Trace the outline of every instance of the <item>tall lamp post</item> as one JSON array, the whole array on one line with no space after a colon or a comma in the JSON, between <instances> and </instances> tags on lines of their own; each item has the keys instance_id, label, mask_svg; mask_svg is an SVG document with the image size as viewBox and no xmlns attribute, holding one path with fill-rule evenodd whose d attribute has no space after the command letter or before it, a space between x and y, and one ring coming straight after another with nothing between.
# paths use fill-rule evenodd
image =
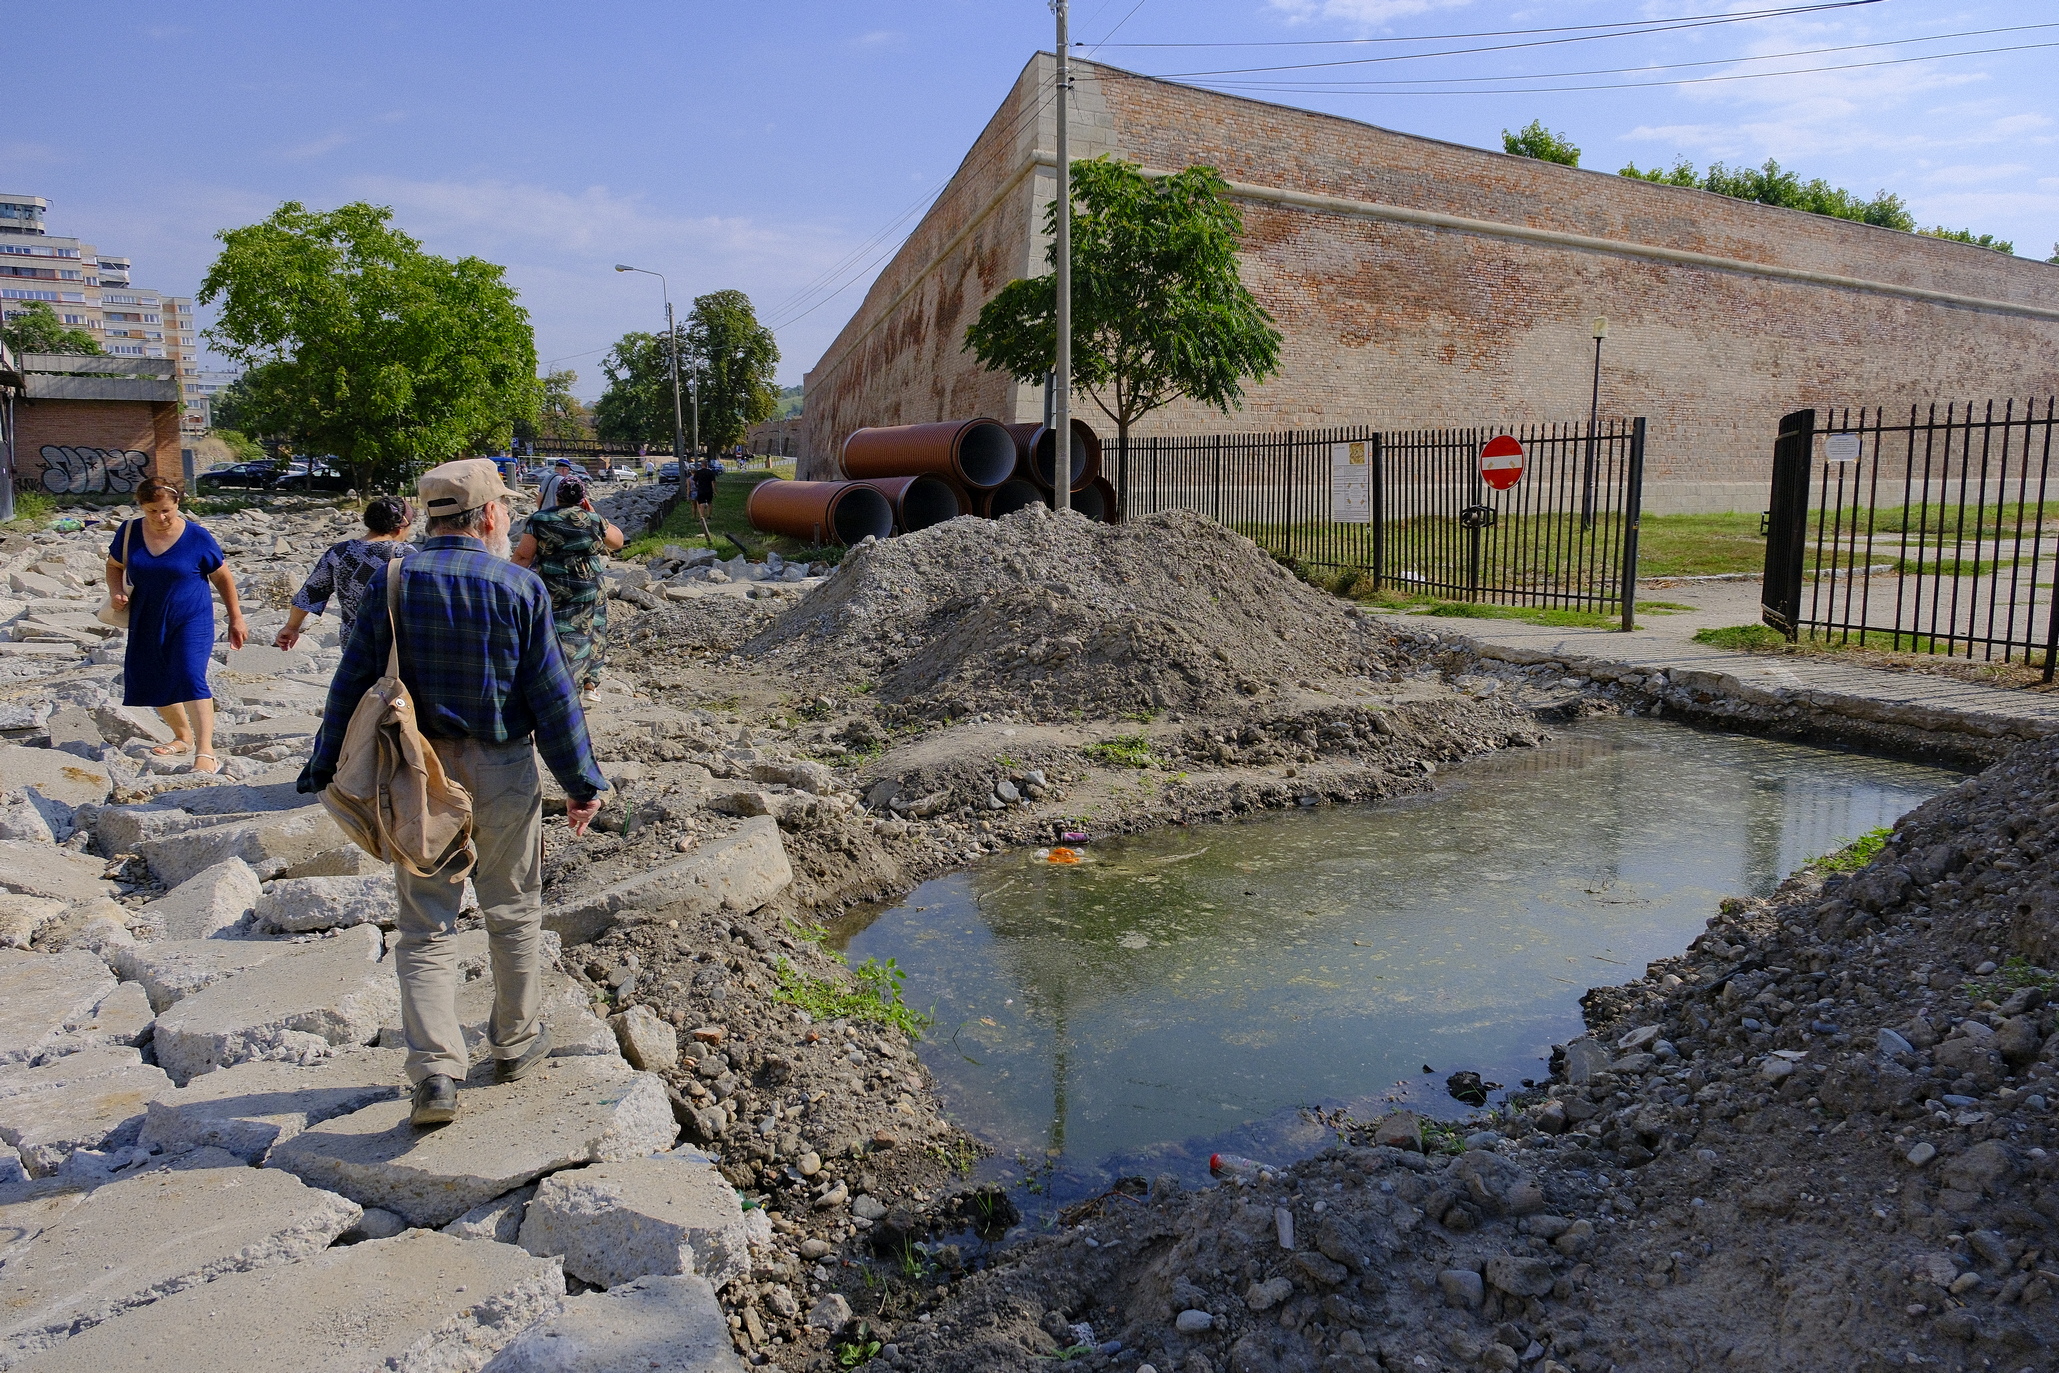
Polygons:
<instances>
[{"instance_id":1,"label":"tall lamp post","mask_svg":"<svg viewBox=\"0 0 2059 1373\"><path fill-rule=\"evenodd\" d=\"M674 404L674 447L675 457L683 472L687 454L684 441L678 358L678 342L672 307L669 300L669 284L662 273L617 263L613 269L618 272L635 272L656 276L660 279L666 312L668 348ZM696 405L696 446L698 442L697 429L698 414Z\"/></svg>"},{"instance_id":2,"label":"tall lamp post","mask_svg":"<svg viewBox=\"0 0 2059 1373\"><path fill-rule=\"evenodd\" d=\"M1070 502L1072 436L1070 375L1072 370L1070 184L1068 109L1071 81L1069 65L1068 0L1050 0L1056 23L1056 203L1055 360L1054 373L1055 400L1052 405L1053 470L1052 477L1054 509L1065 512Z\"/></svg>"},{"instance_id":3,"label":"tall lamp post","mask_svg":"<svg viewBox=\"0 0 2059 1373\"><path fill-rule=\"evenodd\" d=\"M1582 509L1582 529L1591 529L1594 517L1597 446L1599 379L1603 341L1607 333L1606 317L1595 317L1592 328L1594 346L1590 417L1583 482Z\"/></svg>"}]
</instances>

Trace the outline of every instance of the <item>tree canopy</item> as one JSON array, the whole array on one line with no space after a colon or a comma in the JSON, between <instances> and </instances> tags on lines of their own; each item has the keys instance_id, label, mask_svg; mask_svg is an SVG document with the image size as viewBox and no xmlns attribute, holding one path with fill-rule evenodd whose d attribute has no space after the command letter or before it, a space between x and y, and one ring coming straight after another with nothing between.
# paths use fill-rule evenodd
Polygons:
<instances>
[{"instance_id":1,"label":"tree canopy","mask_svg":"<svg viewBox=\"0 0 2059 1373\"><path fill-rule=\"evenodd\" d=\"M0 328L0 336L17 357L30 353L78 355L100 355L103 350L90 331L63 325L48 302L30 301L9 312L10 316Z\"/></svg>"},{"instance_id":2,"label":"tree canopy","mask_svg":"<svg viewBox=\"0 0 2059 1373\"><path fill-rule=\"evenodd\" d=\"M1540 119L1533 119L1530 124L1515 132L1504 129L1502 133L1505 153L1576 167L1580 164L1581 150L1563 135L1546 129Z\"/></svg>"},{"instance_id":3,"label":"tree canopy","mask_svg":"<svg viewBox=\"0 0 2059 1373\"><path fill-rule=\"evenodd\" d=\"M1668 171L1639 169L1633 162L1620 170L1620 175L1657 183L1701 189L1736 198L1907 231L1915 229L1915 222L1901 198L1883 189L1868 201L1819 177L1806 182L1771 158L1759 168L1739 167L1733 169L1720 162L1710 164L1706 174L1698 174L1691 162L1683 158Z\"/></svg>"},{"instance_id":4,"label":"tree canopy","mask_svg":"<svg viewBox=\"0 0 2059 1373\"><path fill-rule=\"evenodd\" d=\"M698 380L700 441L706 446L718 449L738 444L749 427L772 417L780 397L775 375L780 355L773 334L757 320L748 296L739 290L723 290L697 297L685 325L686 349L681 358L695 369Z\"/></svg>"},{"instance_id":5,"label":"tree canopy","mask_svg":"<svg viewBox=\"0 0 2059 1373\"><path fill-rule=\"evenodd\" d=\"M1278 371L1280 332L1237 275L1237 255L1243 232L1241 215L1227 197L1227 186L1216 169L1199 165L1162 178L1147 178L1136 165L1104 157L1074 164L1072 231L1072 379L1114 423L1121 441L1143 416L1184 396L1226 412L1240 405L1245 381L1262 381ZM1042 382L1055 364L1055 275L1013 281L988 302L967 332L965 346L989 369L1008 372L1021 382ZM1056 200L1045 209L1046 232L1055 236L1046 261L1055 267Z\"/></svg>"},{"instance_id":6,"label":"tree canopy","mask_svg":"<svg viewBox=\"0 0 2059 1373\"><path fill-rule=\"evenodd\" d=\"M452 260L423 252L418 241L390 225L391 209L358 201L323 214L288 201L263 222L218 233L222 247L196 298L218 306L218 319L205 333L217 350L247 366L240 418L247 430L286 437L298 452L335 455L361 488L403 483L429 465L506 446L516 421L534 419L540 393L531 323L499 266L471 256Z\"/></svg>"},{"instance_id":7,"label":"tree canopy","mask_svg":"<svg viewBox=\"0 0 2059 1373\"><path fill-rule=\"evenodd\" d=\"M608 386L592 411L597 435L607 441L671 446L674 416L669 355L664 335L632 331L622 336L603 358L601 368ZM685 406L687 356L682 352L681 405Z\"/></svg>"},{"instance_id":8,"label":"tree canopy","mask_svg":"<svg viewBox=\"0 0 2059 1373\"><path fill-rule=\"evenodd\" d=\"M535 421L517 420L514 430L515 438L531 442L539 437L549 440L585 440L594 437L591 412L571 391L579 376L574 369L548 371L541 379L539 407Z\"/></svg>"}]
</instances>

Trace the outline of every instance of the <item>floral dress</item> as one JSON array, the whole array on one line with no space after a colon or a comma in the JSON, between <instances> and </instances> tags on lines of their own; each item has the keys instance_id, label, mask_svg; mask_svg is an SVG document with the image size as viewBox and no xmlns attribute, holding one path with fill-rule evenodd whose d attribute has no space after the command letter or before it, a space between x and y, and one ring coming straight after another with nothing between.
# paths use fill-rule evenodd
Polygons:
<instances>
[{"instance_id":1,"label":"floral dress","mask_svg":"<svg viewBox=\"0 0 2059 1373\"><path fill-rule=\"evenodd\" d=\"M540 511L530 516L526 529L538 545L534 569L549 591L558 639L575 679L585 686L596 685L605 662L607 628L606 605L600 566L607 524L600 516L575 506Z\"/></svg>"}]
</instances>

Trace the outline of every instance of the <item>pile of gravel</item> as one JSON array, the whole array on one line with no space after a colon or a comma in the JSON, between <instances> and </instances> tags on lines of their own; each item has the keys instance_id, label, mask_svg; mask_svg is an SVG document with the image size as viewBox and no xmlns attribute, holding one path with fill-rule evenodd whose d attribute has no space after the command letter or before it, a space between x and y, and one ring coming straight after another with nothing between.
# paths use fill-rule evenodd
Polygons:
<instances>
[{"instance_id":1,"label":"pile of gravel","mask_svg":"<svg viewBox=\"0 0 2059 1373\"><path fill-rule=\"evenodd\" d=\"M1301 583L1250 541L1197 514L1175 510L1112 526L1034 506L996 521L965 518L852 551L836 574L743 649L824 686L876 683L879 699L925 719L991 711L1033 719L1112 716L1141 709L1220 713L1298 683L1385 670L1375 630L1344 604Z\"/></svg>"}]
</instances>

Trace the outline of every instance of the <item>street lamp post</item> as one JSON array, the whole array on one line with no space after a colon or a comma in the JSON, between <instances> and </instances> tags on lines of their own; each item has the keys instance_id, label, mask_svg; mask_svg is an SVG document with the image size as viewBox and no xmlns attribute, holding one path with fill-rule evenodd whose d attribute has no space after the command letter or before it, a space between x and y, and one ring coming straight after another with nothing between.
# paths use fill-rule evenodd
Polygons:
<instances>
[{"instance_id":1,"label":"street lamp post","mask_svg":"<svg viewBox=\"0 0 2059 1373\"><path fill-rule=\"evenodd\" d=\"M1582 529L1592 529L1594 516L1597 446L1599 379L1602 345L1607 333L1606 317L1598 317L1593 321L1592 334L1594 342L1593 373L1590 410L1590 418L1583 477L1582 512Z\"/></svg>"},{"instance_id":2,"label":"street lamp post","mask_svg":"<svg viewBox=\"0 0 2059 1373\"><path fill-rule=\"evenodd\" d=\"M1057 207L1055 230L1055 359L1051 433L1053 445L1052 491L1054 509L1065 512L1070 503L1071 457L1071 249L1068 103L1070 92L1068 0L1050 0L1056 23L1056 117L1055 140Z\"/></svg>"},{"instance_id":3,"label":"street lamp post","mask_svg":"<svg viewBox=\"0 0 2059 1373\"><path fill-rule=\"evenodd\" d=\"M667 323L667 335L674 406L674 445L675 459L683 471L687 452L684 445L683 424L678 357L678 342L672 307L669 300L669 284L662 273L617 263L613 269L618 272L635 272L657 276L661 282L661 292L664 298ZM696 391L696 446L698 443L698 404Z\"/></svg>"}]
</instances>

